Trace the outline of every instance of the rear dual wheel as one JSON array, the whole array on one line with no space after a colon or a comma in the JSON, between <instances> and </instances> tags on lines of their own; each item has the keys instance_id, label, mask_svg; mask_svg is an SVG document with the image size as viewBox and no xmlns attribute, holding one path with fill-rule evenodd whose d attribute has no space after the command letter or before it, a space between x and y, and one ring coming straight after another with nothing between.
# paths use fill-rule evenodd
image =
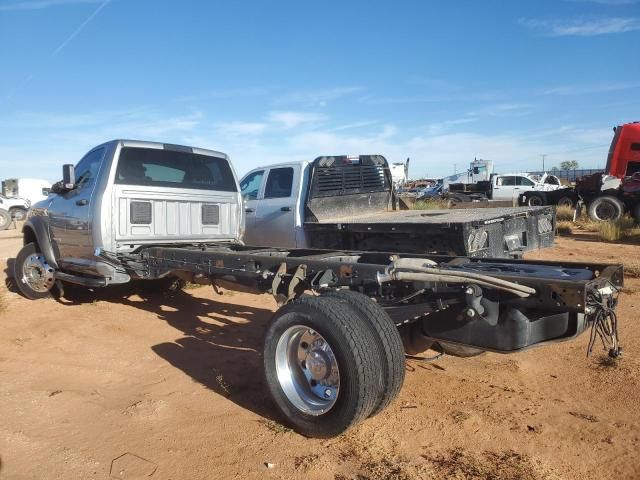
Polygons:
<instances>
[{"instance_id":1,"label":"rear dual wheel","mask_svg":"<svg viewBox=\"0 0 640 480\"><path fill-rule=\"evenodd\" d=\"M324 438L334 437L388 405L400 390L404 376L404 357L399 362L396 352L397 345L401 346L400 339L387 339L387 323L396 329L387 315L371 317L377 305L361 294L339 293L319 297L303 296L278 310L273 318L265 339L264 362L267 385L277 408L295 430L306 436ZM390 365L391 359L398 361L400 365Z\"/></svg>"}]
</instances>

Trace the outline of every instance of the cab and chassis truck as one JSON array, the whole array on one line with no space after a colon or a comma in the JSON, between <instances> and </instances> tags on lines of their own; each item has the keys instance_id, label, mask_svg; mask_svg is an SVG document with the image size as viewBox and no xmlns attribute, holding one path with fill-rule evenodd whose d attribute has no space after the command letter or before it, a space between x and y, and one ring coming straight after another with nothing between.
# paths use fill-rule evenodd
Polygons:
<instances>
[{"instance_id":1,"label":"cab and chassis truck","mask_svg":"<svg viewBox=\"0 0 640 480\"><path fill-rule=\"evenodd\" d=\"M135 281L156 281L176 277L220 287L273 295L281 306L273 316L264 341L264 372L273 401L288 424L306 436L331 437L387 407L399 393L404 379L405 349L424 349L431 344L465 356L488 351L511 353L536 345L570 339L591 328L590 348L599 335L613 356L619 352L615 311L617 293L624 283L621 265L533 261L305 248L301 249L247 246L242 243L244 211L239 183L227 156L221 152L159 143L117 140L93 148L76 166L64 165L63 180L53 186L54 195L34 206L23 228L24 244L15 261L15 279L20 292L32 299L44 298L69 283L95 288Z\"/></svg>"}]
</instances>

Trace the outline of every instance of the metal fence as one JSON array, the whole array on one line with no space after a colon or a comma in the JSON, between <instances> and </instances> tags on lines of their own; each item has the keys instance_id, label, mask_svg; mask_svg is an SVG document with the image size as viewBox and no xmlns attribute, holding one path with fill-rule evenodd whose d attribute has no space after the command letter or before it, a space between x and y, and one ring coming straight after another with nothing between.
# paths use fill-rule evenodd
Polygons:
<instances>
[{"instance_id":1,"label":"metal fence","mask_svg":"<svg viewBox=\"0 0 640 480\"><path fill-rule=\"evenodd\" d=\"M585 176L591 175L591 174L603 172L603 169L572 169L570 170L565 170L549 171L545 173L548 173L556 176L560 179L572 183L576 181L576 179ZM538 175L542 176L545 172L539 171L534 172L530 172L531 174Z\"/></svg>"}]
</instances>

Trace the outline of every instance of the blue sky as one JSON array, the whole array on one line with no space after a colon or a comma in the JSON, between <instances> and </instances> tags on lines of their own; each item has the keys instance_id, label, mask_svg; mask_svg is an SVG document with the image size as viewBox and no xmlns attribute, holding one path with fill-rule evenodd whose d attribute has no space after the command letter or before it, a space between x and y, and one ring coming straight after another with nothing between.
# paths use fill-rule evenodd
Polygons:
<instances>
[{"instance_id":1,"label":"blue sky","mask_svg":"<svg viewBox=\"0 0 640 480\"><path fill-rule=\"evenodd\" d=\"M258 165L344 153L382 153L392 162L412 157L412 176L444 176L462 168L475 157L493 159L499 172L540 169L542 154L547 154L547 167L574 158L584 167L603 167L613 125L640 119L640 4L639 0L435 1L308 1L46 0L0 0L0 178L25 176L58 179L61 163L75 163L91 146L117 137L157 140L214 148L230 154L239 175Z\"/></svg>"}]
</instances>

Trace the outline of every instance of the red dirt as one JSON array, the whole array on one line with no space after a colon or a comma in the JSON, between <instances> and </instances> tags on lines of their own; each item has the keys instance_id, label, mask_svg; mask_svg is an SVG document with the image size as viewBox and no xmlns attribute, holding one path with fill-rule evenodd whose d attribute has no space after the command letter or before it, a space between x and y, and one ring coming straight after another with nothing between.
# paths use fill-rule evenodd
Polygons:
<instances>
[{"instance_id":1,"label":"red dirt","mask_svg":"<svg viewBox=\"0 0 640 480\"><path fill-rule=\"evenodd\" d=\"M625 354L619 361L609 362L601 351L586 359L587 334L578 339L507 356L494 354L468 359L446 357L431 363L407 361L407 379L400 396L388 410L337 439L325 441L303 438L280 425L262 381L261 338L275 305L270 297L226 293L220 298L209 288L192 289L171 298L157 294L144 297L124 290L70 291L67 301L29 301L5 289L2 293L0 334L0 479L118 478L187 479L239 478L372 479L457 478L461 479L640 478L640 423L637 412L640 401L640 332L637 310L640 305L640 279L630 279L619 304L620 332ZM613 262L639 256L640 248L560 238L557 247L530 256L535 258Z\"/></svg>"}]
</instances>

